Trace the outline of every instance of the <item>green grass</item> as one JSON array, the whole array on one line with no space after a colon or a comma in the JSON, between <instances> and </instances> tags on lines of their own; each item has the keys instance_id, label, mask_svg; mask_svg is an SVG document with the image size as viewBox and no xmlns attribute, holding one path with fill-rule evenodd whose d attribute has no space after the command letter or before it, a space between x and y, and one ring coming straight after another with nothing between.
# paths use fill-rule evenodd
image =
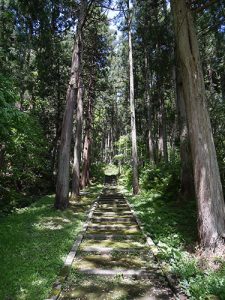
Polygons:
<instances>
[{"instance_id":1,"label":"green grass","mask_svg":"<svg viewBox=\"0 0 225 300\"><path fill-rule=\"evenodd\" d=\"M81 197L79 204L73 203L70 208L62 212L53 209L54 196L48 196L44 197L29 207L19 209L12 214L0 220L0 299L6 300L18 300L22 299L31 300L39 300L47 298L47 297L68 253L76 236L82 227L82 223L85 217L84 213L99 191L101 187L90 188L90 194Z\"/></svg>"}]
</instances>

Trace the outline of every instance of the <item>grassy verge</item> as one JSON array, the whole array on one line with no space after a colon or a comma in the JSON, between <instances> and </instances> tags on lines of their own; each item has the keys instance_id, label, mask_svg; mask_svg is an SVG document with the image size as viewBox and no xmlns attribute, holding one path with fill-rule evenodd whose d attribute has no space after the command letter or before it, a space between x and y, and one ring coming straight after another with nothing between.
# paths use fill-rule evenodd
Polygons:
<instances>
[{"instance_id":1,"label":"grassy verge","mask_svg":"<svg viewBox=\"0 0 225 300\"><path fill-rule=\"evenodd\" d=\"M218 256L211 254L203 255L197 247L197 225L196 206L194 201L183 203L179 203L172 199L164 198L162 193L153 191L142 191L138 196L132 196L127 192L128 198L138 215L140 219L144 224L146 231L156 244L158 248L158 257L161 261L165 272L171 275L186 294L189 299L225 299L225 262L224 257Z\"/></svg>"},{"instance_id":2,"label":"grassy verge","mask_svg":"<svg viewBox=\"0 0 225 300\"><path fill-rule=\"evenodd\" d=\"M33 300L39 300L47 297L58 274L65 258L69 251L76 236L82 227L82 223L85 217L85 212L96 197L102 186L92 186L86 195L81 196L79 203L72 202L71 207L63 212L54 210L53 207L54 196L48 196L44 197L29 207L19 209L12 214L0 220L0 299L6 300L18 300L22 299Z\"/></svg>"}]
</instances>

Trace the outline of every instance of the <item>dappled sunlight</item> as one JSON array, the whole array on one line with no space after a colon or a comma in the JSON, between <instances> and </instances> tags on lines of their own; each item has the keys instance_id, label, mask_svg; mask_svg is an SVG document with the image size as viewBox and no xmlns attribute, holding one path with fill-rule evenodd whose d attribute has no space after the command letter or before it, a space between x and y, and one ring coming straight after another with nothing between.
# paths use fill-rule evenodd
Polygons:
<instances>
[{"instance_id":1,"label":"dappled sunlight","mask_svg":"<svg viewBox=\"0 0 225 300\"><path fill-rule=\"evenodd\" d=\"M47 280L43 278L38 278L34 280L31 282L32 287L33 286L37 286L37 287L45 283L47 283Z\"/></svg>"},{"instance_id":2,"label":"dappled sunlight","mask_svg":"<svg viewBox=\"0 0 225 300\"><path fill-rule=\"evenodd\" d=\"M117 248L127 248L138 247L142 247L146 244L134 241L123 241L105 240L94 241L92 240L86 240L82 243L82 247L86 247L91 246L96 247L94 246L103 247L111 247L116 249Z\"/></svg>"},{"instance_id":3,"label":"dappled sunlight","mask_svg":"<svg viewBox=\"0 0 225 300\"><path fill-rule=\"evenodd\" d=\"M156 280L154 276L148 279L138 279L126 278L119 274L113 277L95 276L94 278L90 276L84 276L75 270L72 270L71 274L69 277L62 295L63 300L81 299L92 300L115 300L150 299L163 299L168 300L172 296L168 292L168 290L163 288L164 281Z\"/></svg>"},{"instance_id":4,"label":"dappled sunlight","mask_svg":"<svg viewBox=\"0 0 225 300\"><path fill-rule=\"evenodd\" d=\"M119 268L139 268L146 267L150 268L151 264L152 266L152 260L150 264L150 258L151 260L152 256L148 256L143 254L141 258L138 252L136 255L132 255L128 253L117 253L117 255L107 254L96 254L83 256L79 256L75 259L73 263L73 267L77 269L81 269L102 268L114 269Z\"/></svg>"},{"instance_id":5,"label":"dappled sunlight","mask_svg":"<svg viewBox=\"0 0 225 300\"><path fill-rule=\"evenodd\" d=\"M43 230L47 229L52 230L59 230L63 228L63 227L72 222L69 219L61 217L45 217L40 220L40 222L32 224L34 225L32 226L38 230Z\"/></svg>"},{"instance_id":6,"label":"dappled sunlight","mask_svg":"<svg viewBox=\"0 0 225 300\"><path fill-rule=\"evenodd\" d=\"M130 201L134 207L138 215L143 222L146 229L150 234L151 236L156 242L161 241L161 242L165 241L172 240L180 246L181 242L188 245L190 241L196 240L197 236L197 230L193 231L193 228L197 228L195 225L197 221L196 214L194 210L195 204L194 202L183 203L179 205L176 203L162 200L162 196L160 196L150 192L146 193L141 193L138 197L129 197ZM174 236L176 233L176 237Z\"/></svg>"}]
</instances>

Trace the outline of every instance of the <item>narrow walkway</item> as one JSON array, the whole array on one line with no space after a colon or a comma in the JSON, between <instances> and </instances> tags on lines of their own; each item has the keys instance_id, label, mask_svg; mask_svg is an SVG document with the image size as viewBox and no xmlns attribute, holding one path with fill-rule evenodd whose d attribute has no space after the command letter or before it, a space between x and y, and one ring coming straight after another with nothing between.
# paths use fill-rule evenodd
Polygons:
<instances>
[{"instance_id":1,"label":"narrow walkway","mask_svg":"<svg viewBox=\"0 0 225 300\"><path fill-rule=\"evenodd\" d=\"M64 286L60 298L64 300L73 299L101 300L108 299L173 299L172 294L154 259L153 255L147 246L146 241L126 200L114 187L107 185L98 199L98 204L95 209L85 234L72 265L71 273Z\"/></svg>"}]
</instances>

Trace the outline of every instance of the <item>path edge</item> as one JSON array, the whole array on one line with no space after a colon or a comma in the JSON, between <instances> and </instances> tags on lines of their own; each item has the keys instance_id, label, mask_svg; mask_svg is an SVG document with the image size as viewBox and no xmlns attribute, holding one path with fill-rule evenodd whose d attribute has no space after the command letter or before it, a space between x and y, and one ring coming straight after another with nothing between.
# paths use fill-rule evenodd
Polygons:
<instances>
[{"instance_id":1,"label":"path edge","mask_svg":"<svg viewBox=\"0 0 225 300\"><path fill-rule=\"evenodd\" d=\"M152 252L154 256L155 259L159 265L163 275L166 279L173 293L177 300L181 299L184 300L188 299L186 295L180 290L176 287L173 280L163 269L161 262L157 256L158 252L159 252L158 248L152 239L148 234L145 229L143 224L140 220L136 212L135 212L133 207L129 202L126 196L124 198L132 213L142 233L146 239L148 246Z\"/></svg>"},{"instance_id":2,"label":"path edge","mask_svg":"<svg viewBox=\"0 0 225 300\"><path fill-rule=\"evenodd\" d=\"M76 255L78 249L83 239L88 227L93 215L94 211L98 205L99 203L99 199L102 193L102 191L101 191L91 206L86 212L86 219L83 225L83 227L79 234L78 234L76 239L73 244L70 251L65 260L57 279L54 283L49 297L44 300L55 300L59 299L60 296L62 291L62 286L69 274L72 263Z\"/></svg>"}]
</instances>

